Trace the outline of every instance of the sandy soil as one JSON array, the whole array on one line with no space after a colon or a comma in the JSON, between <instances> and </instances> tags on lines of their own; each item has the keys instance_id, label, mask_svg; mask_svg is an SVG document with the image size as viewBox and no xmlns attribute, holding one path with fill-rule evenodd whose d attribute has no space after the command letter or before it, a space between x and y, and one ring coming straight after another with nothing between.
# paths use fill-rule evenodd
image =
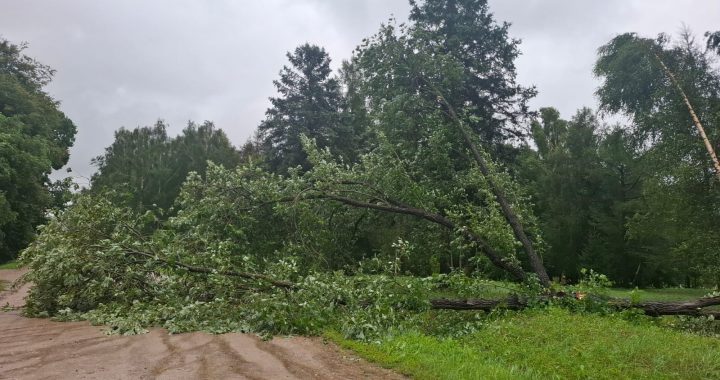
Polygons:
<instances>
[{"instance_id":1,"label":"sandy soil","mask_svg":"<svg viewBox=\"0 0 720 380\"><path fill-rule=\"evenodd\" d=\"M282 379L400 379L404 377L368 363L330 343L325 343L319 338L291 337L262 341L253 335L243 334L214 335L203 333L171 335L161 329L155 329L147 334L126 337L105 335L100 328L81 322L60 322L22 317L19 310L0 312L0 378L5 379ZM28 286L0 294L0 306L22 307ZM0 280L13 281L23 273L18 270L0 270Z\"/></svg>"}]
</instances>

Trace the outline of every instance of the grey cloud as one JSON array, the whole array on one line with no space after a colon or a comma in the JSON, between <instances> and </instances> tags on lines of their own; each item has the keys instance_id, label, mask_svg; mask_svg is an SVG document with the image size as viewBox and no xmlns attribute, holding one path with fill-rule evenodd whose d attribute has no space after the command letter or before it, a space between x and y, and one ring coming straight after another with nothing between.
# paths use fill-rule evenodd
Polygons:
<instances>
[{"instance_id":1,"label":"grey cloud","mask_svg":"<svg viewBox=\"0 0 720 380\"><path fill-rule=\"evenodd\" d=\"M553 106L559 109L565 117L569 117L580 107L597 105L593 94L600 82L591 75L597 49L616 35L627 32L636 32L643 35L654 36L661 32L675 33L684 21L698 34L720 28L717 17L720 13L720 2L705 0L664 0L660 1L644 0L609 0L603 1L581 0L490 0L491 9L498 19L512 22L511 35L522 39L521 49L523 54L517 61L518 79L522 84L536 84L540 93L531 103L534 107Z\"/></svg>"}]
</instances>

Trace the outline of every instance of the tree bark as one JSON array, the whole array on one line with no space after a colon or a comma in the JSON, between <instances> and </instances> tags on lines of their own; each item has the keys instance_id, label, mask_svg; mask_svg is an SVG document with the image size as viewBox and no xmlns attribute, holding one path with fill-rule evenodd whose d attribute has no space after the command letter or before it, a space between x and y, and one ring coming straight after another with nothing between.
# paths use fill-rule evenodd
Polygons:
<instances>
[{"instance_id":1,"label":"tree bark","mask_svg":"<svg viewBox=\"0 0 720 380\"><path fill-rule=\"evenodd\" d=\"M488 312L497 309L520 310L526 308L528 305L527 300L519 298L517 295L512 295L502 299L434 299L430 300L433 309L460 310L480 310Z\"/></svg>"},{"instance_id":2,"label":"tree bark","mask_svg":"<svg viewBox=\"0 0 720 380\"><path fill-rule=\"evenodd\" d=\"M653 54L661 66L663 70L674 86L683 100L690 114L694 124L698 131L703 141L713 163L716 175L720 181L720 162L711 143L708 138L704 128L697 115L685 92L670 69L666 65L657 53L653 52Z\"/></svg>"},{"instance_id":3,"label":"tree bark","mask_svg":"<svg viewBox=\"0 0 720 380\"><path fill-rule=\"evenodd\" d=\"M355 207L373 209L388 212L415 216L443 226L452 230L456 230L458 226L451 220L441 215L428 212L428 211L405 205L400 206L388 204L382 204L366 202L331 194L323 194L313 197L319 197L340 202ZM488 259L497 267L504 270L510 274L518 281L522 282L527 279L527 275L520 266L516 265L510 261L504 260L501 254L493 249L485 240L466 229L461 229L464 237L468 240L476 244Z\"/></svg>"},{"instance_id":4,"label":"tree bark","mask_svg":"<svg viewBox=\"0 0 720 380\"><path fill-rule=\"evenodd\" d=\"M474 158L479 168L489 185L492 192L500 206L503 214L506 220L510 226L516 239L521 243L533 270L537 275L540 282L544 287L548 288L551 284L550 279L540 257L537 254L520 221L509 202L504 192L495 182L492 178L489 167L486 161L473 141L463 122L458 116L454 109L440 91L433 87L435 94L438 98L445 106L448 114L458 128L462 135L465 143L471 151Z\"/></svg>"},{"instance_id":5,"label":"tree bark","mask_svg":"<svg viewBox=\"0 0 720 380\"><path fill-rule=\"evenodd\" d=\"M715 312L702 310L703 308L711 306L720 305L720 295L713 297L707 297L689 301L666 302L652 301L638 303L634 304L626 300L613 300L609 301L610 305L621 309L636 308L642 309L646 314L651 316L672 315L691 315L695 316L708 315L720 316L720 312Z\"/></svg>"}]
</instances>

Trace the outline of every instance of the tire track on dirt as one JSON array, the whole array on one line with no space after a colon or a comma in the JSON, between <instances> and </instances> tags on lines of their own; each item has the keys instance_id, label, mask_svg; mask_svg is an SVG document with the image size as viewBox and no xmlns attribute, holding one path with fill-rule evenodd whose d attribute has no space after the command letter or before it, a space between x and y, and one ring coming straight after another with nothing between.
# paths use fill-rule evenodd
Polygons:
<instances>
[{"instance_id":1,"label":"tire track on dirt","mask_svg":"<svg viewBox=\"0 0 720 380\"><path fill-rule=\"evenodd\" d=\"M88 379L252 379L402 379L402 376L372 365L318 338L291 337L263 341L254 335L235 333L215 335L200 332L172 335L163 329L152 329L147 334L131 336L108 336L103 333L103 329L84 322L57 322L46 319L23 317L18 309L8 312L0 312L0 379L36 379L59 378ZM20 308L30 287L26 285L14 291L0 293L0 306L7 304L15 308ZM0 281L14 281L24 272L17 270L0 270Z\"/></svg>"}]
</instances>

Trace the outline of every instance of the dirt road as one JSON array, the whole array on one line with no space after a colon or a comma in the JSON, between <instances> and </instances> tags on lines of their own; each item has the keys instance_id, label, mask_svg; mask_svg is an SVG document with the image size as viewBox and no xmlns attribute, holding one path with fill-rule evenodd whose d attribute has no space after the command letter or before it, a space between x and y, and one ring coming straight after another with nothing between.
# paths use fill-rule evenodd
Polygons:
<instances>
[{"instance_id":1,"label":"dirt road","mask_svg":"<svg viewBox=\"0 0 720 380\"><path fill-rule=\"evenodd\" d=\"M204 333L170 335L162 329L155 329L147 334L125 337L104 335L102 328L79 322L65 323L23 317L16 311L0 312L0 378L5 379L281 379L402 379L399 375L370 364L337 347L318 338L291 337L263 341L252 335L244 334L213 335ZM27 287L14 292L0 293L0 305L22 306ZM22 274L17 270L0 270L0 280L13 281Z\"/></svg>"}]
</instances>

